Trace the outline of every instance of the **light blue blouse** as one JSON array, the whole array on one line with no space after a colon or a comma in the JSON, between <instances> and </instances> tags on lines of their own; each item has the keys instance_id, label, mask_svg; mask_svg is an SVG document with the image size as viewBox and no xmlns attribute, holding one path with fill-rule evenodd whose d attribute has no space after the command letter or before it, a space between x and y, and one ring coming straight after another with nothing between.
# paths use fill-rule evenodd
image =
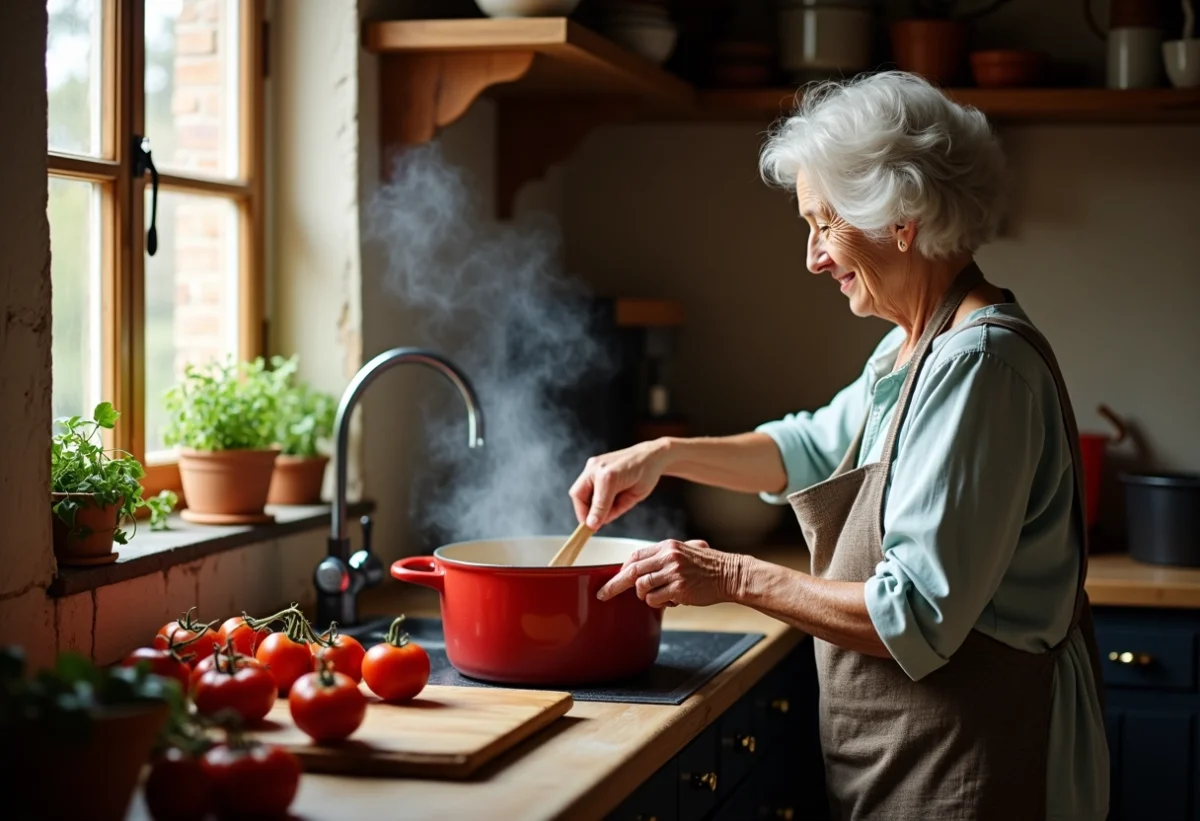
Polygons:
<instances>
[{"instance_id":1,"label":"light blue blouse","mask_svg":"<svg viewBox=\"0 0 1200 821\"><path fill-rule=\"evenodd\" d=\"M883 558L865 586L865 600L872 622L895 661L916 681L947 663L972 629L1027 652L1044 651L1064 638L1072 615L1079 564L1078 536L1072 513L1074 479L1070 451L1051 372L1037 351L1017 333L993 325L938 336L917 380L909 412L901 428L884 514ZM818 411L793 414L758 427L778 444L788 478L786 492L762 497L775 504L786 504L786 495L827 479L848 449L864 418L868 419L858 465L878 461L909 365L893 370L904 333L898 326L884 337L859 378ZM1109 763L1102 713L1083 638L1076 630L1056 664L1048 761L1048 818L1104 819L1108 809ZM1011 302L974 311L966 321L991 313L1028 319L1018 305Z\"/></svg>"}]
</instances>

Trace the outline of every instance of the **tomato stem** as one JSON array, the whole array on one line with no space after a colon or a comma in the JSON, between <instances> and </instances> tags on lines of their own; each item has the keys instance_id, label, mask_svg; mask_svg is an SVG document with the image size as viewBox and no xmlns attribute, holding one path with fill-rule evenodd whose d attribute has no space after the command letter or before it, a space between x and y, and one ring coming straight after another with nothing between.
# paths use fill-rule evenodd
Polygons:
<instances>
[{"instance_id":1,"label":"tomato stem","mask_svg":"<svg viewBox=\"0 0 1200 821\"><path fill-rule=\"evenodd\" d=\"M385 638L386 643L395 647L404 647L410 640L410 636L401 630L401 626L406 617L403 613L392 622Z\"/></svg>"},{"instance_id":2,"label":"tomato stem","mask_svg":"<svg viewBox=\"0 0 1200 821\"><path fill-rule=\"evenodd\" d=\"M192 605L178 620L178 625L185 630L202 634L214 628L217 624L219 620L215 620L207 623L203 623L196 620L194 613L198 607Z\"/></svg>"},{"instance_id":3,"label":"tomato stem","mask_svg":"<svg viewBox=\"0 0 1200 821\"><path fill-rule=\"evenodd\" d=\"M182 656L178 651L191 645L204 638L212 639L207 630L195 633L191 638L184 640L178 640L174 637L181 632L188 632L188 629L181 625L173 629L168 639L168 651L173 659L180 661L187 662L195 656L194 652Z\"/></svg>"}]
</instances>

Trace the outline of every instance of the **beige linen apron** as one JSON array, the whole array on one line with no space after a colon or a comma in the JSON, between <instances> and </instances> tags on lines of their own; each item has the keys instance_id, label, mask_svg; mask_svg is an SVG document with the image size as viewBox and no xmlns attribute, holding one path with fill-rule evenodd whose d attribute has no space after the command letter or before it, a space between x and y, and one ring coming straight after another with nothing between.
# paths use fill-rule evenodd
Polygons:
<instances>
[{"instance_id":1,"label":"beige linen apron","mask_svg":"<svg viewBox=\"0 0 1200 821\"><path fill-rule=\"evenodd\" d=\"M914 683L893 659L868 656L814 639L821 696L820 731L833 816L840 819L996 819L1026 821L1045 818L1046 774L1054 664L1075 628L1083 632L1099 689L1098 659L1084 583L1088 553L1080 494L1083 485L1075 419L1059 368L1047 342L1029 322L991 315L966 324L954 332L983 324L1003 326L1021 334L1045 358L1056 384L1075 469L1075 513L1082 546L1075 608L1067 637L1044 654L1020 651L974 630L944 666ZM973 263L956 278L915 348L879 462L856 468L864 430L860 432L831 479L789 496L812 554L812 574L823 579L862 582L872 577L881 559L885 492L898 438L918 376L935 338L946 327L969 291L983 279Z\"/></svg>"}]
</instances>

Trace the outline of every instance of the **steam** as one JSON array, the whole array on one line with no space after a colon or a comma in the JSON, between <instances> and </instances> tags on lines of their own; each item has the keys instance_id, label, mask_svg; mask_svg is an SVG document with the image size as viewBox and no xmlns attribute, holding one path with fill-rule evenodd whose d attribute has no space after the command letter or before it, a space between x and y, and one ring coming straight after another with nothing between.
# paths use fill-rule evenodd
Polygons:
<instances>
[{"instance_id":1,"label":"steam","mask_svg":"<svg viewBox=\"0 0 1200 821\"><path fill-rule=\"evenodd\" d=\"M584 432L571 407L564 403L571 397L603 396L616 363L596 337L592 304L583 283L565 276L560 263L560 234L554 220L542 215L503 225L482 217L477 196L464 172L446 163L436 142L404 151L368 207L365 237L383 248L387 262L386 288L416 314L422 343L448 355L465 371L479 394L486 425L485 448L472 451L466 447L463 410L457 396L444 412L424 414L422 435L442 481L418 488L412 509L422 525L443 540L570 533L577 522L567 492L585 465L604 445ZM647 503L604 530L604 535L631 535L655 540L677 535L677 523Z\"/></svg>"}]
</instances>

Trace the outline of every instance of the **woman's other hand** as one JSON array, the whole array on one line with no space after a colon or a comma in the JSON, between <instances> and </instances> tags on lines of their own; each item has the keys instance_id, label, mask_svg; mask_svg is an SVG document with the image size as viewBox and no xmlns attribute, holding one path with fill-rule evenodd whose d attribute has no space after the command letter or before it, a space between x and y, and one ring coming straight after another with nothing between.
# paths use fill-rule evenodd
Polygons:
<instances>
[{"instance_id":1,"label":"woman's other hand","mask_svg":"<svg viewBox=\"0 0 1200 821\"><path fill-rule=\"evenodd\" d=\"M597 592L597 599L606 600L631 589L651 607L678 605L706 606L733 599L739 583L742 564L738 555L711 549L705 542L668 540L632 552L619 572Z\"/></svg>"},{"instance_id":2,"label":"woman's other hand","mask_svg":"<svg viewBox=\"0 0 1200 821\"><path fill-rule=\"evenodd\" d=\"M589 459L583 471L569 491L578 519L594 531L620 517L649 496L662 477L665 466L665 444L660 441L650 441Z\"/></svg>"}]
</instances>

